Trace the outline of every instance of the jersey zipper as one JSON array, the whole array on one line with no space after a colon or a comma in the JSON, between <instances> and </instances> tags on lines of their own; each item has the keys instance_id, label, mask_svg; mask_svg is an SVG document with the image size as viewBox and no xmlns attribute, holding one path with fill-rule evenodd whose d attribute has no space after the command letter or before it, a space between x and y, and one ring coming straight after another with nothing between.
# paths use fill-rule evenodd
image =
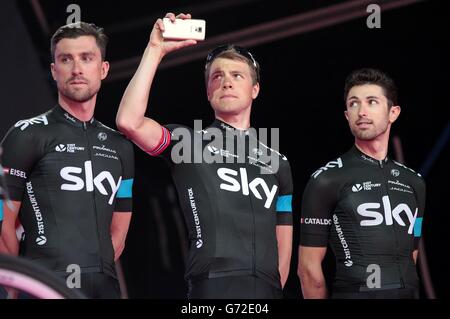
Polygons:
<instances>
[{"instance_id":1,"label":"jersey zipper","mask_svg":"<svg viewBox=\"0 0 450 319\"><path fill-rule=\"evenodd\" d=\"M256 275L256 242L256 229L255 212L253 203L252 196L249 195L248 197L250 205L251 214L252 222L252 275ZM247 165L247 164L249 160L248 158L249 154L249 144L247 136L244 136L244 149L245 163L246 161L245 169L248 171L247 178L250 176L248 176L251 171L251 165ZM236 145L239 145L239 141L238 144Z\"/></svg>"},{"instance_id":2,"label":"jersey zipper","mask_svg":"<svg viewBox=\"0 0 450 319\"><path fill-rule=\"evenodd\" d=\"M97 234L98 246L99 252L100 270L103 274L104 271L103 258L100 234L98 219L98 215L96 201L95 189L95 185L94 184L94 189L92 192L93 205L94 209L96 226ZM83 122L83 129L85 133L87 143L89 160L90 160L92 169L92 173L94 170L92 156L91 150L91 146L88 129L86 122Z\"/></svg>"},{"instance_id":3,"label":"jersey zipper","mask_svg":"<svg viewBox=\"0 0 450 319\"><path fill-rule=\"evenodd\" d=\"M249 196L249 198L252 214L252 227L253 225L252 232L252 274L256 276L256 233L255 235L256 229L255 214L253 206L253 204L251 196Z\"/></svg>"},{"instance_id":4,"label":"jersey zipper","mask_svg":"<svg viewBox=\"0 0 450 319\"><path fill-rule=\"evenodd\" d=\"M397 269L399 276L401 287L399 288L404 288L404 283L402 273L400 268L399 249L399 244L396 232L395 226L395 222L393 219L392 224L392 235L394 239L395 247L394 249L395 251ZM383 182L385 190L385 193L388 197L390 203L389 190L388 180L389 178L389 174L385 173L387 168L383 165L383 161L379 161L381 172L381 174L383 178ZM392 206L391 209L392 211Z\"/></svg>"}]
</instances>

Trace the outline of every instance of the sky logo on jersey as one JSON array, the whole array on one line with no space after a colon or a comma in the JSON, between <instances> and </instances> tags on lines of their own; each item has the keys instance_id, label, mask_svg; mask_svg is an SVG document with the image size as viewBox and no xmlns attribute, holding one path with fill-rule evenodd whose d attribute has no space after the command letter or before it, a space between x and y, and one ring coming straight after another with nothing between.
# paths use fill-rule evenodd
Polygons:
<instances>
[{"instance_id":1,"label":"sky logo on jersey","mask_svg":"<svg viewBox=\"0 0 450 319\"><path fill-rule=\"evenodd\" d=\"M278 188L278 185L273 185L270 190L263 178L258 177L249 182L246 168L240 168L239 172L232 169L226 168L219 168L217 171L218 176L224 181L229 183L221 183L220 186L221 189L233 192L238 192L242 190L243 195L249 196L250 190L257 199L263 200L263 198L258 190L257 186L260 186L264 192L266 199L264 207L268 209L271 205L273 201ZM240 175L240 181L234 178Z\"/></svg>"},{"instance_id":2,"label":"sky logo on jersey","mask_svg":"<svg viewBox=\"0 0 450 319\"><path fill-rule=\"evenodd\" d=\"M380 203L365 203L358 206L357 209L358 214L364 217L368 217L372 219L361 220L360 225L363 226L374 226L381 225L384 221L388 226L393 225L394 220L401 226L407 226L400 215L401 213L405 213L410 225L408 229L408 234L412 234L418 213L418 209L416 208L414 215L408 205L401 203L392 209L390 200L388 196L383 196L382 199L383 207L384 211L384 215L376 210L382 207Z\"/></svg>"},{"instance_id":3,"label":"sky logo on jersey","mask_svg":"<svg viewBox=\"0 0 450 319\"><path fill-rule=\"evenodd\" d=\"M340 157L335 161L331 161L325 165L326 166L320 168L312 174L312 175L314 179L318 177L321 173L331 168L341 168L343 167L343 163Z\"/></svg>"},{"instance_id":4,"label":"sky logo on jersey","mask_svg":"<svg viewBox=\"0 0 450 319\"><path fill-rule=\"evenodd\" d=\"M46 116L44 115L30 119L18 121L15 125L15 127L20 127L21 131L22 131L29 127L28 126L36 124L41 124L48 125L48 120Z\"/></svg>"},{"instance_id":5,"label":"sky logo on jersey","mask_svg":"<svg viewBox=\"0 0 450 319\"><path fill-rule=\"evenodd\" d=\"M116 194L119 189L122 179L121 175L116 183L113 177L110 172L106 171L100 172L97 176L93 177L92 162L87 160L84 164L84 180L80 177L75 175L83 174L83 168L70 166L62 168L60 172L60 176L66 181L71 182L70 184L66 183L61 185L61 190L72 191L79 191L85 188L87 192L93 192L95 187L101 194L107 196L109 195L103 184L106 180L110 186L112 192L108 202L111 206Z\"/></svg>"}]
</instances>

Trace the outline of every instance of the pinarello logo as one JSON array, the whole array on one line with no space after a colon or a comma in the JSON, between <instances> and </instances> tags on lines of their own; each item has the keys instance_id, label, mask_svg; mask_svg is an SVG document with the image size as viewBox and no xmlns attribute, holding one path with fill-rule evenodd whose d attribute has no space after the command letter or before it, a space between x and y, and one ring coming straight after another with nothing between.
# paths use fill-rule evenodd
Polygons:
<instances>
[{"instance_id":1,"label":"pinarello logo","mask_svg":"<svg viewBox=\"0 0 450 319\"><path fill-rule=\"evenodd\" d=\"M395 177L398 177L400 175L400 171L396 169L392 169L391 171L391 175Z\"/></svg>"},{"instance_id":2,"label":"pinarello logo","mask_svg":"<svg viewBox=\"0 0 450 319\"><path fill-rule=\"evenodd\" d=\"M103 132L99 132L101 133L98 133L97 138L101 141L105 141L107 138L107 134Z\"/></svg>"},{"instance_id":3,"label":"pinarello logo","mask_svg":"<svg viewBox=\"0 0 450 319\"><path fill-rule=\"evenodd\" d=\"M358 192L362 190L363 190L363 188L361 184L356 184L352 187L352 191L354 192Z\"/></svg>"},{"instance_id":4,"label":"pinarello logo","mask_svg":"<svg viewBox=\"0 0 450 319\"><path fill-rule=\"evenodd\" d=\"M201 248L203 245L203 243L202 239L198 239L196 242L196 246L197 248Z\"/></svg>"},{"instance_id":5,"label":"pinarello logo","mask_svg":"<svg viewBox=\"0 0 450 319\"><path fill-rule=\"evenodd\" d=\"M5 167L3 169L3 173L5 174L9 174L10 173L10 169Z\"/></svg>"},{"instance_id":6,"label":"pinarello logo","mask_svg":"<svg viewBox=\"0 0 450 319\"><path fill-rule=\"evenodd\" d=\"M46 237L44 236L40 236L36 238L36 241L37 245L41 246L45 244L47 241Z\"/></svg>"},{"instance_id":7,"label":"pinarello logo","mask_svg":"<svg viewBox=\"0 0 450 319\"><path fill-rule=\"evenodd\" d=\"M353 261L349 260L348 260L344 262L344 265L347 267L351 267L353 265Z\"/></svg>"}]
</instances>

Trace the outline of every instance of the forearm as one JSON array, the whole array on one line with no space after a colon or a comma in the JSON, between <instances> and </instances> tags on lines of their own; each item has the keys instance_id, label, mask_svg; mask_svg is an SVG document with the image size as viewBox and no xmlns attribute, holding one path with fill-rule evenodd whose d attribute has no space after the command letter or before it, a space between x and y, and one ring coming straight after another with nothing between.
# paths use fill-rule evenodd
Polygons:
<instances>
[{"instance_id":1,"label":"forearm","mask_svg":"<svg viewBox=\"0 0 450 319\"><path fill-rule=\"evenodd\" d=\"M120 104L117 116L117 126L122 129L137 128L144 123L145 114L148 102L151 86L159 64L163 56L162 50L149 44L146 48L138 68L135 74L127 87Z\"/></svg>"},{"instance_id":2,"label":"forearm","mask_svg":"<svg viewBox=\"0 0 450 319\"><path fill-rule=\"evenodd\" d=\"M19 247L19 242L16 235L15 228L8 227L4 227L5 226L4 224L2 231L0 238L0 253L12 255L18 255Z\"/></svg>"},{"instance_id":3,"label":"forearm","mask_svg":"<svg viewBox=\"0 0 450 319\"><path fill-rule=\"evenodd\" d=\"M415 264L417 264L418 250L414 250L412 256Z\"/></svg>"},{"instance_id":4,"label":"forearm","mask_svg":"<svg viewBox=\"0 0 450 319\"><path fill-rule=\"evenodd\" d=\"M115 235L113 232L112 237L112 241L114 252L114 261L117 261L120 257L124 249L125 245L125 240L126 234L125 236L121 234L116 233Z\"/></svg>"},{"instance_id":5,"label":"forearm","mask_svg":"<svg viewBox=\"0 0 450 319\"><path fill-rule=\"evenodd\" d=\"M284 288L285 285L289 275L290 267L290 253L289 256L280 256L279 259L279 265L280 279L282 288Z\"/></svg>"},{"instance_id":6,"label":"forearm","mask_svg":"<svg viewBox=\"0 0 450 319\"><path fill-rule=\"evenodd\" d=\"M305 270L300 272L300 278L302 291L304 299L323 299L327 298L328 294L325 279L322 272L321 268L314 271L309 270Z\"/></svg>"},{"instance_id":7,"label":"forearm","mask_svg":"<svg viewBox=\"0 0 450 319\"><path fill-rule=\"evenodd\" d=\"M4 217L0 239L0 253L14 255L18 255L19 247L19 241L16 234L16 222L21 203L17 201L13 201L8 205L4 202L2 203L4 212Z\"/></svg>"},{"instance_id":8,"label":"forearm","mask_svg":"<svg viewBox=\"0 0 450 319\"><path fill-rule=\"evenodd\" d=\"M289 275L291 258L292 252L292 245L293 227L288 225L279 225L276 229L277 238L278 246L278 258L280 278L281 286L284 287L286 282Z\"/></svg>"},{"instance_id":9,"label":"forearm","mask_svg":"<svg viewBox=\"0 0 450 319\"><path fill-rule=\"evenodd\" d=\"M128 231L131 218L131 212L115 212L114 211L110 230L112 243L114 251L114 260L116 261L120 256L124 250L126 238Z\"/></svg>"}]
</instances>

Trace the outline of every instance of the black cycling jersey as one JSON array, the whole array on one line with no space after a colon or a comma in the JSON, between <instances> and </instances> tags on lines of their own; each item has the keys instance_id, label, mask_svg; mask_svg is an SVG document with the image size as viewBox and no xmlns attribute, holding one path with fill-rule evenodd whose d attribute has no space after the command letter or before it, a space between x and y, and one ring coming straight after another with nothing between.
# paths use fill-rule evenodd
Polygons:
<instances>
[{"instance_id":1,"label":"black cycling jersey","mask_svg":"<svg viewBox=\"0 0 450 319\"><path fill-rule=\"evenodd\" d=\"M317 247L325 247L329 241L336 258L336 274L333 286L333 291L363 292L373 289L418 288L418 278L412 254L418 247L420 236L425 203L425 183L419 174L399 163L387 158L381 162L366 155L353 146L351 150L313 173L304 191L301 216L300 244L304 246ZM374 286L373 275L379 269L380 279L378 286Z\"/></svg>"},{"instance_id":2,"label":"black cycling jersey","mask_svg":"<svg viewBox=\"0 0 450 319\"><path fill-rule=\"evenodd\" d=\"M78 264L83 272L104 272L115 277L114 262L114 253L111 239L110 228L113 212L130 212L132 208L132 187L134 171L134 157L132 144L119 133L107 127L94 119L82 123L58 106L35 118L18 121L9 131L2 142L4 171L11 200L22 201L18 217L25 230L19 254L43 264L54 271L66 271L68 264Z\"/></svg>"},{"instance_id":3,"label":"black cycling jersey","mask_svg":"<svg viewBox=\"0 0 450 319\"><path fill-rule=\"evenodd\" d=\"M223 122L216 120L212 125L201 131L196 131L180 125L168 125L163 128L163 134L159 147L149 152L152 156L161 154L169 163L181 206L188 229L190 244L189 254L185 276L187 280L195 281L200 279L230 276L256 276L276 287L280 287L280 281L276 232L276 225L292 225L292 181L289 163L286 157L259 142L251 130L243 131L235 129ZM262 151L272 156L280 164L277 170L273 162L259 160ZM216 162L205 162L206 156L214 156Z\"/></svg>"}]
</instances>

